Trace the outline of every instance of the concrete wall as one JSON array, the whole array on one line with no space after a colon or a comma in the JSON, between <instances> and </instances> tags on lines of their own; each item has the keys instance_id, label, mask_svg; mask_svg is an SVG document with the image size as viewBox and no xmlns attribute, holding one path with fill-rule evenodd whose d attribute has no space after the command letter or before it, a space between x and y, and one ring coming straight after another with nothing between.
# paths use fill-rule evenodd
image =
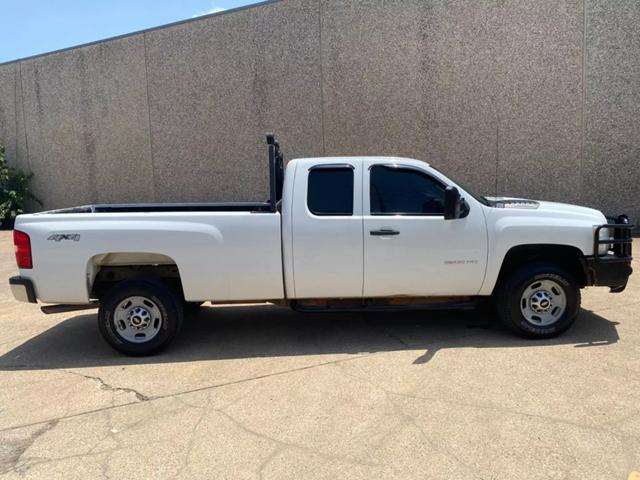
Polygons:
<instances>
[{"instance_id":1,"label":"concrete wall","mask_svg":"<svg viewBox=\"0 0 640 480\"><path fill-rule=\"evenodd\" d=\"M317 155L388 154L422 158L481 193L535 197L590 205L610 213L627 212L640 222L640 3L636 0L502 0L475 2L428 0L281 0L0 66L0 138L6 145L10 162L35 172L35 189L48 208L93 202L252 200L268 197L263 133L275 130L288 158Z\"/></svg>"}]
</instances>

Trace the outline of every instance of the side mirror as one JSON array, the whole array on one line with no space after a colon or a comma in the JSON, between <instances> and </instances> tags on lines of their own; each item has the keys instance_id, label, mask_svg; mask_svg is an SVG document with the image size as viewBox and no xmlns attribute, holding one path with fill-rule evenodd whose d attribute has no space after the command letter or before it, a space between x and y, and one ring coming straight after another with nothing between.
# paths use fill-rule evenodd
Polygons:
<instances>
[{"instance_id":1,"label":"side mirror","mask_svg":"<svg viewBox=\"0 0 640 480\"><path fill-rule=\"evenodd\" d=\"M466 201L462 199L457 188L449 185L445 190L444 219L449 220L466 217L469 212L469 207Z\"/></svg>"}]
</instances>

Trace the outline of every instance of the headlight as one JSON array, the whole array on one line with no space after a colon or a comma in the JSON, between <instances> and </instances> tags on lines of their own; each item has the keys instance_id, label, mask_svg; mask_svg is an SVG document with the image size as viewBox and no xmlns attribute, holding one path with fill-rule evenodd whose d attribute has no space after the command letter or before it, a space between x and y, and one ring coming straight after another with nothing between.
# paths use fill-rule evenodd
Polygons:
<instances>
[{"instance_id":1,"label":"headlight","mask_svg":"<svg viewBox=\"0 0 640 480\"><path fill-rule=\"evenodd\" d=\"M610 228L601 228L599 232L599 240L613 240L613 230ZM600 244L598 250L598 255L606 255L609 250L613 248L613 244Z\"/></svg>"}]
</instances>

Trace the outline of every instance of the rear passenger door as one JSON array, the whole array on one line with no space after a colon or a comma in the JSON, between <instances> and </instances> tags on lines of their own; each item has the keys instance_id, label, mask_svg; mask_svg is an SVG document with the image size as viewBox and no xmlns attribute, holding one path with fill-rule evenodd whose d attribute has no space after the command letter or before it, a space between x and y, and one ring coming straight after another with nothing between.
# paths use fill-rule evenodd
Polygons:
<instances>
[{"instance_id":1,"label":"rear passenger door","mask_svg":"<svg viewBox=\"0 0 640 480\"><path fill-rule=\"evenodd\" d=\"M292 207L293 272L296 298L358 298L362 296L363 280L362 186L362 166L360 162L328 164L307 161L296 168L295 187L296 194Z\"/></svg>"}]
</instances>

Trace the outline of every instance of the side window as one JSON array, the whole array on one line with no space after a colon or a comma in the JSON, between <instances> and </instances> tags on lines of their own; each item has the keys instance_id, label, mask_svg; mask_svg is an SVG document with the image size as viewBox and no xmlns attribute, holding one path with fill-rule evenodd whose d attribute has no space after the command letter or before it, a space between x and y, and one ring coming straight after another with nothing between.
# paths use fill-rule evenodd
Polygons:
<instances>
[{"instance_id":1,"label":"side window","mask_svg":"<svg viewBox=\"0 0 640 480\"><path fill-rule=\"evenodd\" d=\"M315 215L323 216L353 216L354 176L353 168L343 167L334 167L332 168L313 168L309 171L308 178L308 187L307 202L309 210Z\"/></svg>"},{"instance_id":2,"label":"side window","mask_svg":"<svg viewBox=\"0 0 640 480\"><path fill-rule=\"evenodd\" d=\"M407 168L376 165L370 169L370 209L372 215L444 215L445 186L425 173Z\"/></svg>"}]
</instances>

